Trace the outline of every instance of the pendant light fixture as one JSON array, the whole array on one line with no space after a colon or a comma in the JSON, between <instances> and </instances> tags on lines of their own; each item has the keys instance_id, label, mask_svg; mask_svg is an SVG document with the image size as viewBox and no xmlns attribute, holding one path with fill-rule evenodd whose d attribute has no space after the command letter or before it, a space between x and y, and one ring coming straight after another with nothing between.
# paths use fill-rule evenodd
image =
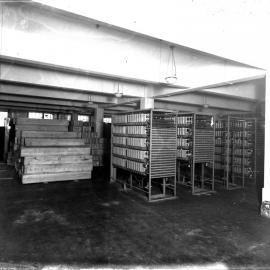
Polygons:
<instances>
[{"instance_id":1,"label":"pendant light fixture","mask_svg":"<svg viewBox=\"0 0 270 270\"><path fill-rule=\"evenodd\" d=\"M88 105L92 105L93 103L91 95L89 95L88 98L88 103L87 101Z\"/></svg>"},{"instance_id":2,"label":"pendant light fixture","mask_svg":"<svg viewBox=\"0 0 270 270\"><path fill-rule=\"evenodd\" d=\"M170 50L168 64L168 74L169 74L166 78L165 76L165 80L168 84L172 84L176 83L177 79L176 70L176 66L174 54L174 46L170 46Z\"/></svg>"},{"instance_id":3,"label":"pendant light fixture","mask_svg":"<svg viewBox=\"0 0 270 270\"><path fill-rule=\"evenodd\" d=\"M208 107L209 109L209 104L207 102L207 98L208 97L204 96L203 108L207 109Z\"/></svg>"},{"instance_id":4,"label":"pendant light fixture","mask_svg":"<svg viewBox=\"0 0 270 270\"><path fill-rule=\"evenodd\" d=\"M117 90L114 94L117 98L121 98L123 95L123 86L121 90L121 86L119 82L117 84L117 88L116 86Z\"/></svg>"}]
</instances>

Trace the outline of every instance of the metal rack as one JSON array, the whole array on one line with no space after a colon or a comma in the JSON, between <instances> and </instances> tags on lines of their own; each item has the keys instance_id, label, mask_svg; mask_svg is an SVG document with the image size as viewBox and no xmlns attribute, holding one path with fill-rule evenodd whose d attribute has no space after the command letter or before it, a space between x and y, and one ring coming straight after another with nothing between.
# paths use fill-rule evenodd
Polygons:
<instances>
[{"instance_id":1,"label":"metal rack","mask_svg":"<svg viewBox=\"0 0 270 270\"><path fill-rule=\"evenodd\" d=\"M144 110L121 113L116 114L112 116L111 171L111 181L117 181L124 185L124 190L128 188L138 190L145 193L149 202L175 198L176 196L176 127L174 121L175 113L168 111L154 110Z\"/></svg>"},{"instance_id":2,"label":"metal rack","mask_svg":"<svg viewBox=\"0 0 270 270\"><path fill-rule=\"evenodd\" d=\"M258 182L257 185L259 185L263 186L264 172L264 150L265 124L265 120L263 117L259 116L256 123L256 154L256 182Z\"/></svg>"},{"instance_id":3,"label":"metal rack","mask_svg":"<svg viewBox=\"0 0 270 270\"><path fill-rule=\"evenodd\" d=\"M197 195L214 192L214 123L213 116L208 114L186 113L178 113L176 118L177 130L177 181L181 184L190 187L192 190L192 194ZM195 173L199 170L200 168L200 173Z\"/></svg>"},{"instance_id":4,"label":"metal rack","mask_svg":"<svg viewBox=\"0 0 270 270\"><path fill-rule=\"evenodd\" d=\"M220 176L216 181L218 183L220 183L225 186L227 190L242 188L245 186L246 179L256 179L256 174L254 173L256 170L256 118L248 117L241 117L226 115L216 120L215 124L216 128L215 137L215 153L216 157L215 160L216 164L215 166L217 173L215 174Z\"/></svg>"}]
</instances>

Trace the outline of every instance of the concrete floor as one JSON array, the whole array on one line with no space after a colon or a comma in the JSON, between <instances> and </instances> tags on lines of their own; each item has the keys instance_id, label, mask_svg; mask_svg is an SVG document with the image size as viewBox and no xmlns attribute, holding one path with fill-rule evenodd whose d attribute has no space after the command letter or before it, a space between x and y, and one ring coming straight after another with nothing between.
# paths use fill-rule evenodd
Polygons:
<instances>
[{"instance_id":1,"label":"concrete floor","mask_svg":"<svg viewBox=\"0 0 270 270\"><path fill-rule=\"evenodd\" d=\"M36 269L43 265L68 265L73 268L78 267L122 265L165 265L170 266L191 264L200 265L213 265L219 262L226 269L230 269L235 266L250 266L252 270L256 266L270 266L270 220L260 217L257 213L255 190L251 187L244 190L222 191L210 196L193 196L183 187L178 187L178 199L174 200L149 204L134 192L121 192L117 185L104 183L104 178L94 172L94 181L67 182L44 184L21 185L16 180L0 180L0 261L6 265L29 265L24 269Z\"/></svg>"}]
</instances>

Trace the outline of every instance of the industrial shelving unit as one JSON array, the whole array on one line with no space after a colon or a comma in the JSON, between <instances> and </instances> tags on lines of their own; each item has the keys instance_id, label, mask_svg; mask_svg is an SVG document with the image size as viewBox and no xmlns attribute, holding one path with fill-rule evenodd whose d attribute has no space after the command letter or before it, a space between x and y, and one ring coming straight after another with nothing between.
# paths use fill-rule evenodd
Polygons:
<instances>
[{"instance_id":1,"label":"industrial shelving unit","mask_svg":"<svg viewBox=\"0 0 270 270\"><path fill-rule=\"evenodd\" d=\"M231 123L231 119L229 115L218 117L215 122L215 164L216 176L215 183L225 185L227 189L230 189L237 186L231 181L230 175L232 160L232 150Z\"/></svg>"},{"instance_id":2,"label":"industrial shelving unit","mask_svg":"<svg viewBox=\"0 0 270 270\"><path fill-rule=\"evenodd\" d=\"M233 117L232 126L232 134L233 139L232 148L232 181L234 184L237 179L241 179L241 186L244 187L246 179L252 179L256 182L256 122L256 118L239 118Z\"/></svg>"},{"instance_id":3,"label":"industrial shelving unit","mask_svg":"<svg viewBox=\"0 0 270 270\"><path fill-rule=\"evenodd\" d=\"M145 193L149 202L155 201L176 198L176 128L174 120L175 114L170 111L152 110L144 110L121 113L116 114L112 116L111 151L111 181L119 181L126 188L135 189Z\"/></svg>"},{"instance_id":4,"label":"industrial shelving unit","mask_svg":"<svg viewBox=\"0 0 270 270\"><path fill-rule=\"evenodd\" d=\"M191 187L192 191L192 194L197 195L214 192L214 124L213 116L208 114L186 113L178 113L176 118L177 132L177 182L186 186ZM200 168L200 173L195 173L199 170ZM206 178L206 170L208 174Z\"/></svg>"},{"instance_id":5,"label":"industrial shelving unit","mask_svg":"<svg viewBox=\"0 0 270 270\"><path fill-rule=\"evenodd\" d=\"M220 178L215 181L224 185L229 190L244 187L246 179L256 179L256 137L256 118L248 117L241 117L226 115L216 120L215 124L216 128L215 135L215 167Z\"/></svg>"},{"instance_id":6,"label":"industrial shelving unit","mask_svg":"<svg viewBox=\"0 0 270 270\"><path fill-rule=\"evenodd\" d=\"M262 185L264 177L264 158L265 132L265 118L260 115L259 115L256 122L256 167L256 183L258 180L258 183L256 184Z\"/></svg>"}]
</instances>

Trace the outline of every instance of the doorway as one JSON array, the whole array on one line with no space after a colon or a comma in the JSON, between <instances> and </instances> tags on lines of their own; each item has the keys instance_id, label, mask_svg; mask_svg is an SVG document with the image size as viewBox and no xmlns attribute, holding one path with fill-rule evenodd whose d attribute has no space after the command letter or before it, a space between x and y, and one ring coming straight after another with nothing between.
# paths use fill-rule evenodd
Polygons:
<instances>
[{"instance_id":1,"label":"doorway","mask_svg":"<svg viewBox=\"0 0 270 270\"><path fill-rule=\"evenodd\" d=\"M0 115L0 161L3 161L5 159L5 155L7 150L6 146L7 147L6 143L8 140L8 138L5 133L6 133L6 127L5 129L6 122L7 116L8 118L8 113L6 112L2 112L1 110Z\"/></svg>"}]
</instances>

